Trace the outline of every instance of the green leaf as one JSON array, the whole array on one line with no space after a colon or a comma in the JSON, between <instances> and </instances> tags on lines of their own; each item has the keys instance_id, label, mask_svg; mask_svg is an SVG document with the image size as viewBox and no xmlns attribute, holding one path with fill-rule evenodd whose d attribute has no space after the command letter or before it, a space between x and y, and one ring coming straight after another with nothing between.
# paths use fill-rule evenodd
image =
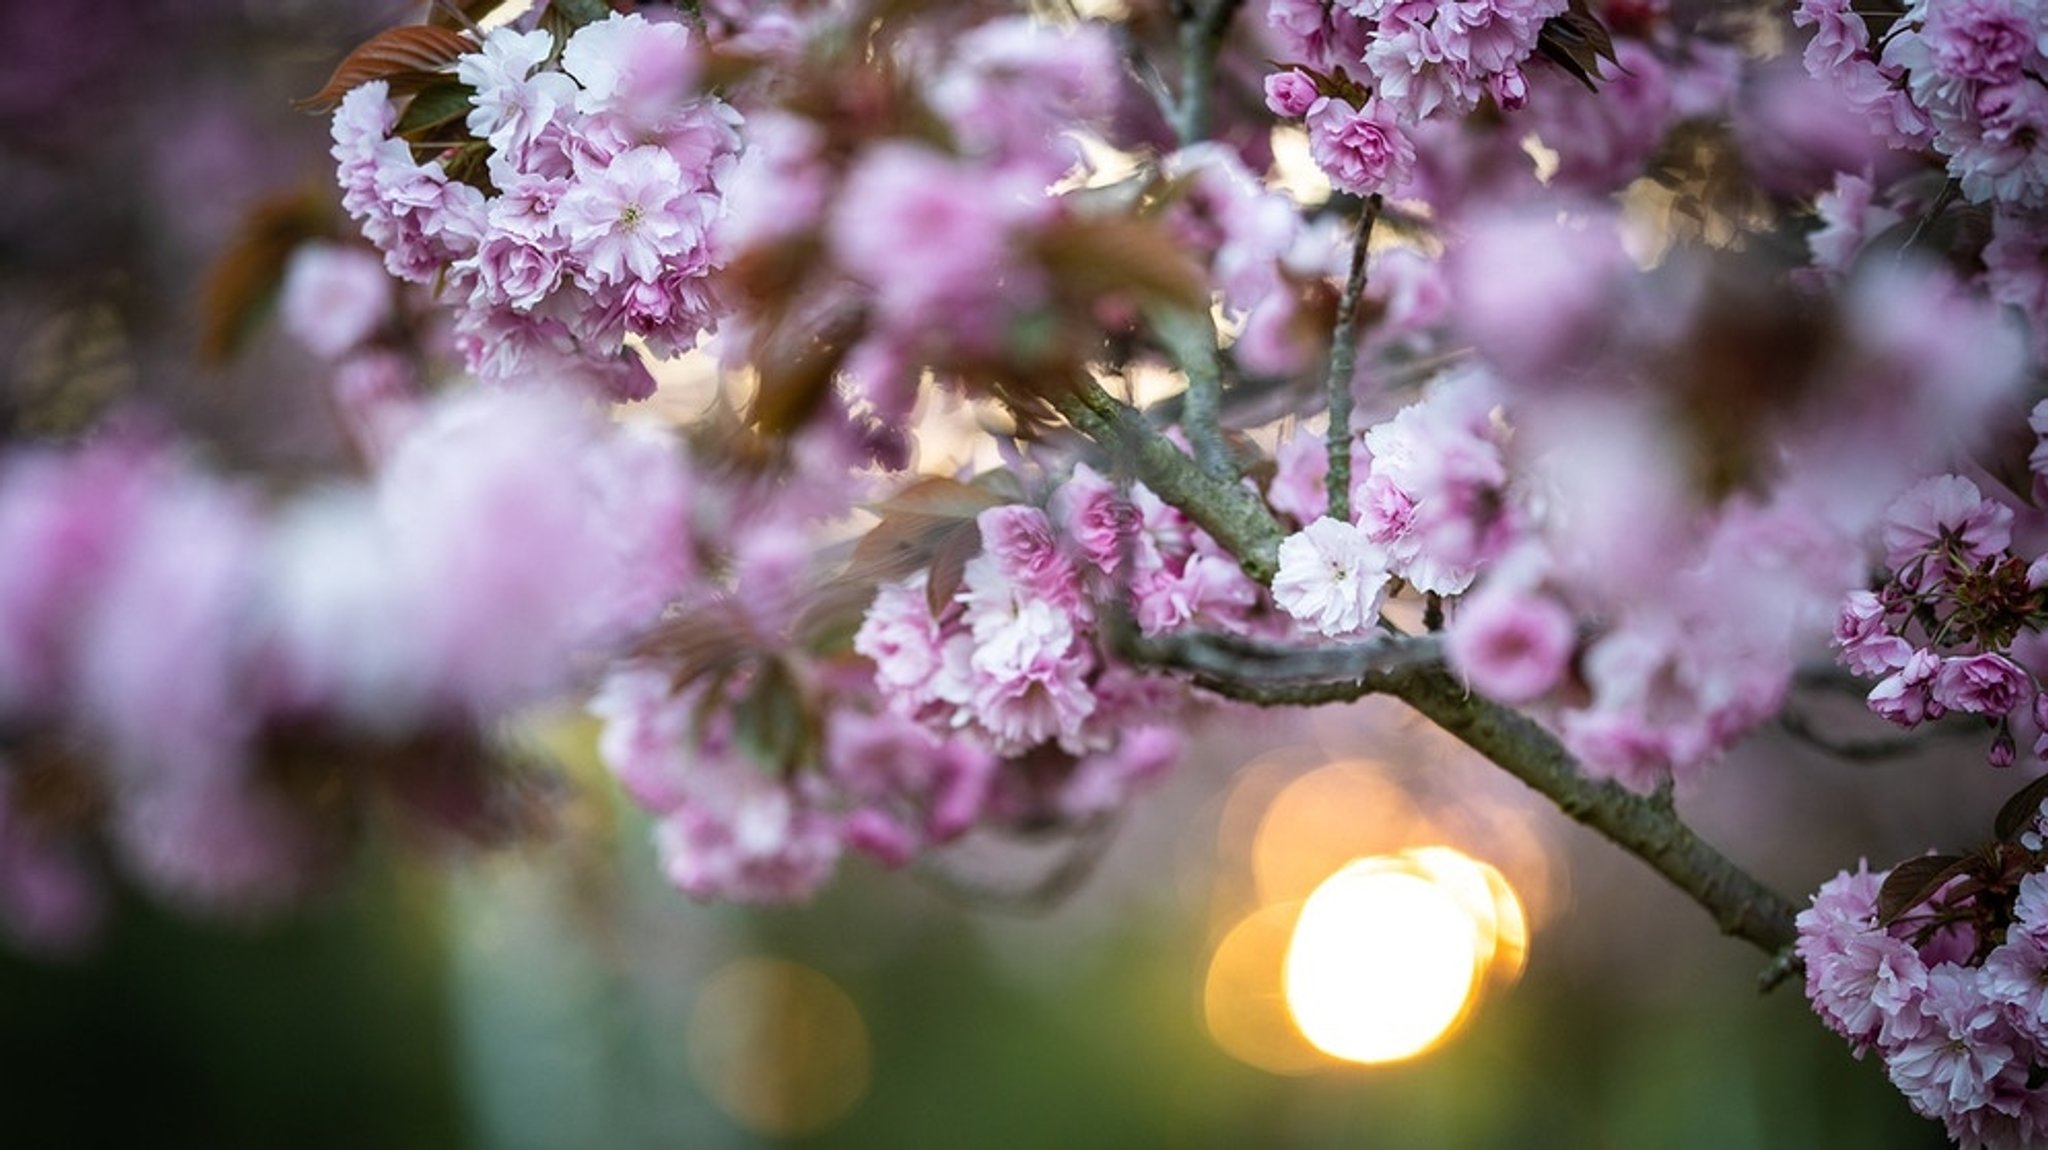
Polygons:
<instances>
[{"instance_id":1,"label":"green leaf","mask_svg":"<svg viewBox=\"0 0 2048 1150\"><path fill-rule=\"evenodd\" d=\"M443 155L443 169L450 180L473 186L488 196L496 194L497 189L492 184L489 175L490 146L485 141L470 141Z\"/></svg>"},{"instance_id":2,"label":"green leaf","mask_svg":"<svg viewBox=\"0 0 2048 1150\"><path fill-rule=\"evenodd\" d=\"M815 742L810 716L798 682L786 664L777 658L764 661L749 691L734 706L735 737L741 748L759 763L785 777L800 769L809 758Z\"/></svg>"},{"instance_id":3,"label":"green leaf","mask_svg":"<svg viewBox=\"0 0 2048 1150\"><path fill-rule=\"evenodd\" d=\"M473 108L474 88L450 78L424 88L412 99L395 125L394 134L410 138L425 135L450 123L464 119Z\"/></svg>"}]
</instances>

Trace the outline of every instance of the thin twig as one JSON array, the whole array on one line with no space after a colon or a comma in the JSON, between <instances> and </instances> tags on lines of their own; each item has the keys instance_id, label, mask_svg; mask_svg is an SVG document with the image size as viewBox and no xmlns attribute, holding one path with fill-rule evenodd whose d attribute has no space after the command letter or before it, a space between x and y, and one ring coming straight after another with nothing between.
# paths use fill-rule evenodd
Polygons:
<instances>
[{"instance_id":1,"label":"thin twig","mask_svg":"<svg viewBox=\"0 0 2048 1150\"><path fill-rule=\"evenodd\" d=\"M1179 425L1189 441L1198 464L1208 474L1233 482L1241 477L1221 431L1222 363L1214 325L1207 312L1162 307L1151 314L1152 328L1189 380L1180 408Z\"/></svg>"},{"instance_id":2,"label":"thin twig","mask_svg":"<svg viewBox=\"0 0 2048 1150\"><path fill-rule=\"evenodd\" d=\"M1216 61L1226 29L1241 4L1241 0L1210 0L1205 5L1193 0L1178 0L1173 7L1178 21L1182 66L1181 97L1173 112L1173 123L1181 144L1185 147L1208 137L1211 124Z\"/></svg>"},{"instance_id":3,"label":"thin twig","mask_svg":"<svg viewBox=\"0 0 2048 1150\"><path fill-rule=\"evenodd\" d=\"M1354 236L1350 268L1339 302L1326 382L1329 423L1326 439L1328 458L1326 487L1329 517L1347 522L1350 518L1352 379L1355 367L1356 322L1359 302L1366 284L1370 241L1381 206L1381 196L1369 197Z\"/></svg>"},{"instance_id":4,"label":"thin twig","mask_svg":"<svg viewBox=\"0 0 2048 1150\"><path fill-rule=\"evenodd\" d=\"M1136 79L1152 98L1162 118L1170 124L1176 123L1177 107L1168 85L1148 53L1134 39L1127 24L1113 23L1109 25L1122 57Z\"/></svg>"},{"instance_id":5,"label":"thin twig","mask_svg":"<svg viewBox=\"0 0 2048 1150\"><path fill-rule=\"evenodd\" d=\"M1820 729L1810 717L1788 702L1777 717L1777 723L1785 732L1801 742L1831 756L1848 762L1871 763L1900 759L1925 751L1935 738L1981 737L1986 729L1980 725L1939 723L1929 724L1908 735L1850 738L1833 735Z\"/></svg>"}]
</instances>

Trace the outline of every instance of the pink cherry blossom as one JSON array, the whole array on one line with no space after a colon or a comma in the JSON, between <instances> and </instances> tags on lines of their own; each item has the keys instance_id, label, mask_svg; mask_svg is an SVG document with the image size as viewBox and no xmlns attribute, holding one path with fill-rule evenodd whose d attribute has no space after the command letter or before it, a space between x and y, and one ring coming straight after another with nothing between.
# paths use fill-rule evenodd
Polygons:
<instances>
[{"instance_id":1,"label":"pink cherry blossom","mask_svg":"<svg viewBox=\"0 0 2048 1150\"><path fill-rule=\"evenodd\" d=\"M1887 564L1895 569L1919 568L1921 582L1938 583L1947 577L1957 563L1970 567L2005 550L2011 542L2012 511L1997 501L1986 499L1974 483L1960 476L1948 475L1922 481L1897 499L1888 510L1883 530Z\"/></svg>"},{"instance_id":2,"label":"pink cherry blossom","mask_svg":"<svg viewBox=\"0 0 2048 1150\"><path fill-rule=\"evenodd\" d=\"M1840 652L1841 661L1861 676L1883 676L1904 666L1914 649L1905 639L1889 630L1886 620L1886 611L1875 594L1866 590L1855 590L1845 597L1834 633L1834 642Z\"/></svg>"},{"instance_id":3,"label":"pink cherry blossom","mask_svg":"<svg viewBox=\"0 0 2048 1150\"><path fill-rule=\"evenodd\" d=\"M686 190L680 166L666 150L651 145L629 149L607 163L578 170L576 182L557 206L558 216L580 273L595 285L616 285L630 276L646 281L660 276L665 251L689 245L702 236L707 223L700 201Z\"/></svg>"},{"instance_id":4,"label":"pink cherry blossom","mask_svg":"<svg viewBox=\"0 0 2048 1150\"><path fill-rule=\"evenodd\" d=\"M1577 628L1570 612L1550 598L1515 590L1496 590L1487 586L1466 600L1452 619L1446 633L1446 653L1452 664L1475 688L1505 702L1524 703L1544 695L1564 681L1577 640Z\"/></svg>"},{"instance_id":5,"label":"pink cherry blossom","mask_svg":"<svg viewBox=\"0 0 2048 1150\"><path fill-rule=\"evenodd\" d=\"M476 91L465 123L473 134L488 141L500 155L517 153L533 145L546 129L562 120L578 97L577 84L564 74L549 70L538 71L554 49L553 38L545 31L522 32L508 25L495 28L484 37L477 52L463 55L456 63L456 77Z\"/></svg>"},{"instance_id":6,"label":"pink cherry blossom","mask_svg":"<svg viewBox=\"0 0 2048 1150\"><path fill-rule=\"evenodd\" d=\"M1332 638L1359 634L1374 624L1389 580L1388 553L1356 526L1323 516L1283 541L1279 550L1279 569L1273 581L1273 601L1309 630Z\"/></svg>"},{"instance_id":7,"label":"pink cherry blossom","mask_svg":"<svg viewBox=\"0 0 2048 1150\"><path fill-rule=\"evenodd\" d=\"M1111 483L1085 464L1080 464L1053 494L1048 511L1079 556L1105 575L1115 575L1124 564L1126 549L1132 547L1139 524L1138 510Z\"/></svg>"},{"instance_id":8,"label":"pink cherry blossom","mask_svg":"<svg viewBox=\"0 0 2048 1150\"><path fill-rule=\"evenodd\" d=\"M1362 109L1332 97L1320 97L1307 112L1311 152L1317 164L1339 190L1361 196L1398 192L1410 177L1416 161L1415 148L1383 103L1370 99Z\"/></svg>"},{"instance_id":9,"label":"pink cherry blossom","mask_svg":"<svg viewBox=\"0 0 2048 1150\"><path fill-rule=\"evenodd\" d=\"M1984 652L1973 655L1943 660L1931 686L1931 698L1945 709L1989 716L2002 716L2014 710L2029 695L2033 686L2025 671L2004 657L1994 653Z\"/></svg>"},{"instance_id":10,"label":"pink cherry blossom","mask_svg":"<svg viewBox=\"0 0 2048 1150\"><path fill-rule=\"evenodd\" d=\"M1892 1081L1920 1113L1938 1115L1976 1109L1989 1102L2002 1074L2012 1065L2017 1052L2014 1033L1996 1003L1987 998L1970 972L1945 964L1928 971L1926 992L1912 1006L1888 1017L1883 1041L1889 1048L1885 1062Z\"/></svg>"},{"instance_id":11,"label":"pink cherry blossom","mask_svg":"<svg viewBox=\"0 0 2048 1150\"><path fill-rule=\"evenodd\" d=\"M288 267L280 294L279 310L287 329L315 353L326 358L338 358L367 339L392 313L392 281L375 255L361 248L313 243L297 249Z\"/></svg>"},{"instance_id":12,"label":"pink cherry blossom","mask_svg":"<svg viewBox=\"0 0 2048 1150\"><path fill-rule=\"evenodd\" d=\"M1869 706L1875 713L1901 726L1914 727L1926 719L1942 717L1946 706L1933 696L1933 685L1942 665L1941 657L1931 651L1919 650L1912 653L1899 669L1879 682L1868 695Z\"/></svg>"}]
</instances>

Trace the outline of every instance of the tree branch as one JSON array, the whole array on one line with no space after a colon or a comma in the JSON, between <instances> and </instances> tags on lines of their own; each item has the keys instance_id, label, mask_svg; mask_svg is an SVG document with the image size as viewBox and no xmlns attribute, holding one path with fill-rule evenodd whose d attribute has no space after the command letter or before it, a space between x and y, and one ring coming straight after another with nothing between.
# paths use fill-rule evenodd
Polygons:
<instances>
[{"instance_id":1,"label":"tree branch","mask_svg":"<svg viewBox=\"0 0 2048 1150\"><path fill-rule=\"evenodd\" d=\"M1595 782L1585 776L1569 752L1547 731L1526 715L1468 691L1439 665L1393 675L1387 690L1556 804L1564 812L1643 860L1707 910L1724 933L1752 943L1774 958L1794 941L1796 906L1706 844L1666 803L1639 796L1611 782Z\"/></svg>"},{"instance_id":2,"label":"tree branch","mask_svg":"<svg viewBox=\"0 0 2048 1150\"><path fill-rule=\"evenodd\" d=\"M1216 60L1226 31L1243 0L1209 0L1205 5L1197 0L1177 0L1173 7L1178 21L1182 66L1181 94L1173 116L1175 130L1183 147L1204 139L1209 135Z\"/></svg>"},{"instance_id":3,"label":"tree branch","mask_svg":"<svg viewBox=\"0 0 2048 1150\"><path fill-rule=\"evenodd\" d=\"M1350 520L1352 380L1355 369L1357 311L1367 278L1369 243L1381 208L1381 196L1369 197L1354 236L1350 267L1338 307L1337 323L1333 332L1327 380L1328 409L1326 494L1329 517L1343 521Z\"/></svg>"},{"instance_id":4,"label":"tree branch","mask_svg":"<svg viewBox=\"0 0 2048 1150\"><path fill-rule=\"evenodd\" d=\"M1310 647L1270 644L1219 633L1175 633L1147 638L1129 630L1112 636L1118 651L1133 661L1211 677L1230 686L1227 695L1248 702L1240 692L1250 689L1283 694L1293 690L1340 693L1332 702L1353 699L1384 689L1389 674L1440 663L1444 655L1441 640L1437 636L1392 634L1359 643ZM1286 699L1274 699L1266 705L1293 705Z\"/></svg>"},{"instance_id":5,"label":"tree branch","mask_svg":"<svg viewBox=\"0 0 2048 1150\"><path fill-rule=\"evenodd\" d=\"M610 17L613 10L605 0L549 0L549 8L578 27L602 21Z\"/></svg>"},{"instance_id":6,"label":"tree branch","mask_svg":"<svg viewBox=\"0 0 2048 1150\"><path fill-rule=\"evenodd\" d=\"M1644 861L1708 911L1723 932L1751 943L1773 957L1776 972L1795 937L1795 906L1706 843L1679 818L1666 796L1641 796L1613 783L1591 780L1557 739L1528 716L1468 691L1441 663L1441 642L1434 636L1397 636L1366 643L1326 648L1278 648L1220 636L1189 635L1127 641L1118 646L1132 660L1189 672L1197 684L1224 696L1263 705L1311 705L1348 701L1376 693L1395 696L1551 801L1568 815Z\"/></svg>"},{"instance_id":7,"label":"tree branch","mask_svg":"<svg viewBox=\"0 0 2048 1150\"><path fill-rule=\"evenodd\" d=\"M1160 308L1151 314L1152 328L1187 376L1188 384L1181 407L1179 424L1193 449L1195 459L1205 473L1232 483L1241 477L1223 437L1221 420L1222 366L1215 327L1208 314L1175 308Z\"/></svg>"},{"instance_id":8,"label":"tree branch","mask_svg":"<svg viewBox=\"0 0 2048 1150\"><path fill-rule=\"evenodd\" d=\"M1277 550L1285 534L1261 499L1238 483L1207 473L1146 420L1141 412L1107 394L1092 382L1083 380L1052 401L1069 423L1102 446L1121 453L1134 474L1162 499L1183 511L1238 559L1247 576L1267 585L1277 570Z\"/></svg>"}]
</instances>

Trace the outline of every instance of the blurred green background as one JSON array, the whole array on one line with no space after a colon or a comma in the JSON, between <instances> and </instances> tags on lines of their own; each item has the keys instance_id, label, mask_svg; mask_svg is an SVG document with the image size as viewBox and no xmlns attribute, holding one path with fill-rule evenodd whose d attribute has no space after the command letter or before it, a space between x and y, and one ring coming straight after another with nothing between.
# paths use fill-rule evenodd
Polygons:
<instances>
[{"instance_id":1,"label":"blurred green background","mask_svg":"<svg viewBox=\"0 0 2048 1150\"><path fill-rule=\"evenodd\" d=\"M1529 826L1550 870L1497 857L1531 907L1534 934L1520 981L1494 989L1439 1047L1405 1063L1277 1075L1233 1059L1204 1025L1204 980L1219 935L1251 908L1229 800L1259 748L1304 729L1275 720L1203 738L1207 754L1121 827L1091 880L1073 897L1025 915L947 890L941 881L850 865L841 884L810 907L767 911L695 906L663 886L640 826L589 779L567 837L510 853L430 863L383 850L319 905L282 923L202 926L130 904L96 951L66 964L0 957L0 1087L9 1145L256 1147L1554 1147L1929 1147L1947 1145L1937 1127L1910 1114L1874 1060L1858 1061L1808 1014L1796 983L1757 994L1763 955L1716 935L1707 918L1641 867L1412 725L1368 706L1344 725L1319 720L1267 791L1332 755L1327 745L1371 738L1380 781L1399 788L1465 851L1486 855L1472 811L1508 812ZM1877 823L1939 778L1936 769L1838 767L1766 741L1687 808L1693 819L1772 871L1802 853L1825 857L1866 806ZM1017 871L1016 857L967 849L948 865L987 876ZM1336 811L1372 844L1382 810ZM1779 883L1800 890L1826 876L1819 870ZM1802 840L1795 824L1834 807Z\"/></svg>"}]
</instances>

